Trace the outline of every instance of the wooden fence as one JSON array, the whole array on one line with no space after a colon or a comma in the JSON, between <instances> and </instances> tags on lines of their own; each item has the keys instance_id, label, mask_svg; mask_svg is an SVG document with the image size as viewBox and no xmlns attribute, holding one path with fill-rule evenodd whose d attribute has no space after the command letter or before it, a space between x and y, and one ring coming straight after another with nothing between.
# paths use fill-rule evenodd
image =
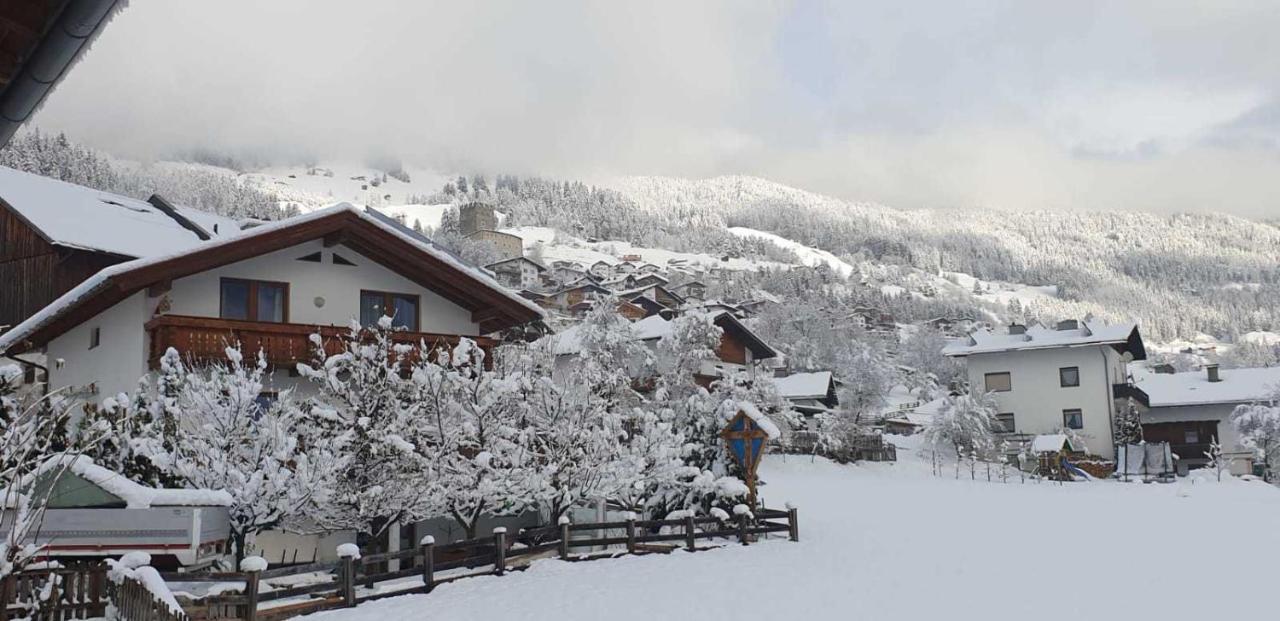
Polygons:
<instances>
[{"instance_id":1,"label":"wooden fence","mask_svg":"<svg viewBox=\"0 0 1280 621\"><path fill-rule=\"evenodd\" d=\"M120 620L127 621L188 621L187 615L180 611L175 611L159 600L140 581L126 576L118 583L108 579L107 565L99 563L77 567L33 570L17 573L0 580L0 621L15 619L31 619L35 621L58 621L103 617L107 612L108 603L114 605Z\"/></svg>"},{"instance_id":2,"label":"wooden fence","mask_svg":"<svg viewBox=\"0 0 1280 621\"><path fill-rule=\"evenodd\" d=\"M0 580L0 621L23 618L53 621L99 617L105 614L107 601L107 587L106 566L100 563L84 567L31 570L10 575Z\"/></svg>"},{"instance_id":3,"label":"wooden fence","mask_svg":"<svg viewBox=\"0 0 1280 621\"><path fill-rule=\"evenodd\" d=\"M127 621L189 621L189 617L182 611L175 611L166 603L156 598L148 588L140 581L131 577L124 577L118 584L113 582L109 583L110 600L115 606L120 619Z\"/></svg>"},{"instance_id":4,"label":"wooden fence","mask_svg":"<svg viewBox=\"0 0 1280 621\"><path fill-rule=\"evenodd\" d=\"M417 549L340 558L337 562L324 562L252 572L193 574L163 574L166 580L189 582L244 582L242 592L209 596L184 605L190 620L241 619L248 621L272 621L332 608L351 607L367 601L409 594L430 592L438 585L475 576L498 575L525 569L532 560L557 556L566 561L581 561L627 554L667 553L682 548L692 551L705 550L697 542L712 539L735 539L745 546L763 534L786 533L791 541L799 541L797 510L760 510L754 516L740 515L727 521L707 516L667 520L629 520L601 523L563 524L520 531L512 536L501 527L491 536L440 544L427 537ZM317 581L262 591L264 581L315 573ZM377 589L374 585L415 577L421 579ZM584 548L600 550L574 554Z\"/></svg>"}]
</instances>

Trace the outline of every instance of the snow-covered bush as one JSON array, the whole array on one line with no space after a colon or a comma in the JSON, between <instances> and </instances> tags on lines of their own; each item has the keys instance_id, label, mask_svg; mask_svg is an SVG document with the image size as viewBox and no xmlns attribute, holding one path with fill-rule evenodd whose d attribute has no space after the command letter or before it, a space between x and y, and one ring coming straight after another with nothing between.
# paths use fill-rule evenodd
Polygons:
<instances>
[{"instance_id":1,"label":"snow-covered bush","mask_svg":"<svg viewBox=\"0 0 1280 621\"><path fill-rule=\"evenodd\" d=\"M959 460L967 454L986 455L991 453L994 446L995 420L997 405L991 394L961 394L947 397L924 430L923 435L926 444L934 449L953 452Z\"/></svg>"},{"instance_id":2,"label":"snow-covered bush","mask_svg":"<svg viewBox=\"0 0 1280 621\"><path fill-rule=\"evenodd\" d=\"M1240 436L1242 444L1253 449L1262 455L1266 472L1269 477L1274 475L1275 470L1280 463L1280 389L1268 401L1240 405L1235 408L1229 419Z\"/></svg>"}]
</instances>

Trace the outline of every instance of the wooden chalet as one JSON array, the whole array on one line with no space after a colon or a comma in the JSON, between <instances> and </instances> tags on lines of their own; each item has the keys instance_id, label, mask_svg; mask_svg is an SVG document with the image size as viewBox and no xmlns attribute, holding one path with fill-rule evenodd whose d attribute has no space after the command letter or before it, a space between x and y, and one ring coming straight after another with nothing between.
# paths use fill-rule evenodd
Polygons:
<instances>
[{"instance_id":1,"label":"wooden chalet","mask_svg":"<svg viewBox=\"0 0 1280 621\"><path fill-rule=\"evenodd\" d=\"M171 204L155 194L149 201L137 200L0 166L0 333L28 318L103 268L134 259L182 251L219 236L240 232L234 220Z\"/></svg>"},{"instance_id":2,"label":"wooden chalet","mask_svg":"<svg viewBox=\"0 0 1280 621\"><path fill-rule=\"evenodd\" d=\"M466 336L487 349L496 343L486 335L542 319L540 307L499 285L488 274L345 203L166 255L120 263L102 270L0 338L0 352L14 355L41 349L64 364L48 368L50 387L98 395L132 391L136 383L170 346L196 360L223 360L227 346L238 342L246 353L261 350L270 364L285 370L314 354L311 335L320 334L326 353L334 353L354 317L366 326L391 316L397 342L449 345Z\"/></svg>"}]
</instances>

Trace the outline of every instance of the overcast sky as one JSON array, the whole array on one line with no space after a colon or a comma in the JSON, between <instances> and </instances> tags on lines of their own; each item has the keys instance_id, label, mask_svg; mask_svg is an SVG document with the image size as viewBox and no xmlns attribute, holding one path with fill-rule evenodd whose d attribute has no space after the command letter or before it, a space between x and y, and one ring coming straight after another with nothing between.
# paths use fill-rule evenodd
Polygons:
<instances>
[{"instance_id":1,"label":"overcast sky","mask_svg":"<svg viewBox=\"0 0 1280 621\"><path fill-rule=\"evenodd\" d=\"M746 173L833 195L906 207L964 207L1183 210L1209 209L1253 216L1280 216L1280 2L935 1L931 2L564 2L233 0L132 0L49 100L35 124L114 152L141 158L198 146L235 150L305 153L344 161L387 155L446 171L516 172L599 179L613 175L652 174L694 177Z\"/></svg>"}]
</instances>

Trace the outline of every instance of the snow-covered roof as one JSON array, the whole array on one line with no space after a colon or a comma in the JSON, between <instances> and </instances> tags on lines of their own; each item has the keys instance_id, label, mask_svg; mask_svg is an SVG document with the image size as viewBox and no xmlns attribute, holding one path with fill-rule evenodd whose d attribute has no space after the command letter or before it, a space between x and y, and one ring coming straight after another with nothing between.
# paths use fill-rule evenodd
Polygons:
<instances>
[{"instance_id":1,"label":"snow-covered roof","mask_svg":"<svg viewBox=\"0 0 1280 621\"><path fill-rule=\"evenodd\" d=\"M1038 435L1033 438L1031 445L1032 451L1037 453L1046 452L1057 452L1062 450L1065 444L1069 449L1074 450L1074 445L1066 434L1048 434L1046 435Z\"/></svg>"},{"instance_id":2,"label":"snow-covered roof","mask_svg":"<svg viewBox=\"0 0 1280 621\"><path fill-rule=\"evenodd\" d=\"M121 474L97 465L88 457L82 455L72 458L50 457L27 477L26 481L34 481L39 475L63 469L80 477L124 501L129 509L143 509L158 506L230 506L234 499L223 490L156 488L144 486L129 479ZM0 497L17 497L13 494L5 494L0 489Z\"/></svg>"},{"instance_id":3,"label":"snow-covered roof","mask_svg":"<svg viewBox=\"0 0 1280 621\"><path fill-rule=\"evenodd\" d=\"M1210 383L1207 372L1202 370L1168 374L1135 372L1134 384L1147 395L1151 407L1190 405L1245 403L1267 399L1280 390L1280 367L1221 369L1219 375L1221 381Z\"/></svg>"},{"instance_id":4,"label":"snow-covered roof","mask_svg":"<svg viewBox=\"0 0 1280 621\"><path fill-rule=\"evenodd\" d=\"M1145 358L1145 352L1136 324L1128 323L1110 325L1099 322L1079 322L1076 328L1058 329L1036 325L1027 327L1024 333L997 332L989 329L976 330L967 337L952 341L942 350L945 356L965 356L974 354L1101 345L1127 345L1137 361Z\"/></svg>"},{"instance_id":5,"label":"snow-covered roof","mask_svg":"<svg viewBox=\"0 0 1280 621\"><path fill-rule=\"evenodd\" d=\"M781 431L774 422L765 415L759 411L755 405L748 401L738 401L736 402L725 402L730 408L742 413L749 418L767 435L769 439L776 439L781 437Z\"/></svg>"},{"instance_id":6,"label":"snow-covered roof","mask_svg":"<svg viewBox=\"0 0 1280 621\"><path fill-rule=\"evenodd\" d=\"M630 324L630 328L635 336L635 340L648 341L664 338L672 334L673 328L672 321L656 314ZM727 326L731 329L740 330L746 338L754 340L756 345L762 352L756 356L761 360L778 354L762 341L731 314L722 312L704 314L723 328ZM557 355L571 355L579 353L582 349L580 325L576 325L551 337L555 339L553 351ZM689 312L690 316L700 314Z\"/></svg>"},{"instance_id":7,"label":"snow-covered roof","mask_svg":"<svg viewBox=\"0 0 1280 621\"><path fill-rule=\"evenodd\" d=\"M49 305L10 330L0 335L0 352L7 351L91 296L111 288L113 278L147 267L179 259L196 252L205 252L254 238L262 237L311 222L331 217L345 212L394 236L455 269L465 273L497 293L541 317L546 315L541 307L500 285L489 273L431 245L422 242L358 208L348 203L341 203L334 206L250 229L233 235L217 238L183 250L128 261L104 268L57 299Z\"/></svg>"},{"instance_id":8,"label":"snow-covered roof","mask_svg":"<svg viewBox=\"0 0 1280 621\"><path fill-rule=\"evenodd\" d=\"M905 424L919 427L923 427L929 425L933 419L933 415L927 415L909 411L898 414L892 416L886 417L885 421L900 424Z\"/></svg>"},{"instance_id":9,"label":"snow-covered roof","mask_svg":"<svg viewBox=\"0 0 1280 621\"><path fill-rule=\"evenodd\" d=\"M512 262L523 262L531 264L540 271L546 271L547 268L535 261L527 257L522 256L518 256L494 262L487 265L486 268L490 268Z\"/></svg>"},{"instance_id":10,"label":"snow-covered roof","mask_svg":"<svg viewBox=\"0 0 1280 621\"><path fill-rule=\"evenodd\" d=\"M772 378L780 396L787 399L808 398L818 398L825 397L832 382L832 374L829 370L820 372L798 373L783 377Z\"/></svg>"},{"instance_id":11,"label":"snow-covered roof","mask_svg":"<svg viewBox=\"0 0 1280 621\"><path fill-rule=\"evenodd\" d=\"M52 244L72 248L105 252L131 257L160 256L197 246L203 242L197 234L151 203L0 166L0 198ZM239 233L239 228L234 220L186 207L174 207L178 212L212 234L216 224L218 235Z\"/></svg>"},{"instance_id":12,"label":"snow-covered roof","mask_svg":"<svg viewBox=\"0 0 1280 621\"><path fill-rule=\"evenodd\" d=\"M895 421L920 426L924 426L928 425L946 402L946 398L938 398L915 407L915 408L888 415L886 421Z\"/></svg>"}]
</instances>

